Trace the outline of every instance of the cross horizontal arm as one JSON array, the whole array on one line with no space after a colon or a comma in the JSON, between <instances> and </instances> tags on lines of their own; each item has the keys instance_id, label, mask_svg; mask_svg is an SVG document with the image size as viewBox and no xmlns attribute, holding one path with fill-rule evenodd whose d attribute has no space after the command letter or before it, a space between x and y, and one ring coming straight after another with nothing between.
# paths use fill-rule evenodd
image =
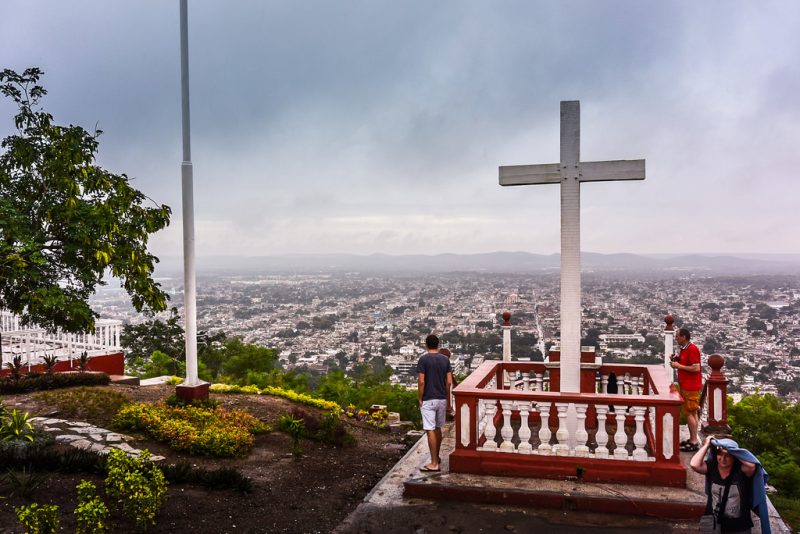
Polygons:
<instances>
[{"instance_id":1,"label":"cross horizontal arm","mask_svg":"<svg viewBox=\"0 0 800 534\"><path fill-rule=\"evenodd\" d=\"M625 180L645 180L645 160L618 160L616 161L588 162L582 162L580 165L580 182L595 182Z\"/></svg>"},{"instance_id":2,"label":"cross horizontal arm","mask_svg":"<svg viewBox=\"0 0 800 534\"><path fill-rule=\"evenodd\" d=\"M499 185L504 186L527 185L540 184L555 184L560 183L561 179L560 168L560 164L542 164L538 165L501 166L499 169Z\"/></svg>"}]
</instances>

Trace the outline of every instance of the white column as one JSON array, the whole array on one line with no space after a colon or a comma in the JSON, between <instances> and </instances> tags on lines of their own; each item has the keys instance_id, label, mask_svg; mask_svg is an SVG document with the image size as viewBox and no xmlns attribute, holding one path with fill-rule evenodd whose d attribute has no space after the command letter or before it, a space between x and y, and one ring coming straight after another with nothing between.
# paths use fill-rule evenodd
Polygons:
<instances>
[{"instance_id":1,"label":"white column","mask_svg":"<svg viewBox=\"0 0 800 534\"><path fill-rule=\"evenodd\" d=\"M501 400L500 403L502 407L503 423L501 434L503 440L499 448L500 452L514 452L514 446L512 441L513 437L513 429L511 425L511 415L514 404L514 401L508 400Z\"/></svg>"},{"instance_id":2,"label":"white column","mask_svg":"<svg viewBox=\"0 0 800 534\"><path fill-rule=\"evenodd\" d=\"M664 331L664 343L665 347L664 358L664 364L666 368L670 368L671 358L674 353L674 332L671 328Z\"/></svg>"},{"instance_id":3,"label":"white column","mask_svg":"<svg viewBox=\"0 0 800 534\"><path fill-rule=\"evenodd\" d=\"M603 394L608 394L608 383L609 375L602 375L601 379L602 389L603 390L601 390Z\"/></svg>"},{"instance_id":4,"label":"white column","mask_svg":"<svg viewBox=\"0 0 800 534\"><path fill-rule=\"evenodd\" d=\"M577 429L575 435L576 440L575 455L579 457L585 457L589 456L589 447L587 446L588 438L588 433L585 426L586 418L587 404L580 404L576 403L575 407L577 415Z\"/></svg>"},{"instance_id":5,"label":"white column","mask_svg":"<svg viewBox=\"0 0 800 534\"><path fill-rule=\"evenodd\" d=\"M552 454L552 448L550 444L550 440L552 436L549 426L549 419L551 406L551 402L537 402L536 407L540 417L541 424L539 432L539 436L540 444L538 448L539 454L544 455L548 455Z\"/></svg>"},{"instance_id":6,"label":"white column","mask_svg":"<svg viewBox=\"0 0 800 534\"><path fill-rule=\"evenodd\" d=\"M183 158L181 166L182 186L184 276L184 308L186 355L186 386L198 385L196 309L195 241L193 195L193 169L191 159L190 126L188 47L188 13L187 0L180 0L180 22L182 110Z\"/></svg>"},{"instance_id":7,"label":"white column","mask_svg":"<svg viewBox=\"0 0 800 534\"><path fill-rule=\"evenodd\" d=\"M491 450L489 451L497 450L497 445L495 441L496 429L494 421L494 417L497 411L497 406L496 401L493 400L488 403L485 406L487 421L484 432L486 440L481 450Z\"/></svg>"},{"instance_id":8,"label":"white column","mask_svg":"<svg viewBox=\"0 0 800 534\"><path fill-rule=\"evenodd\" d=\"M632 409L633 413L634 411L636 428L633 440L635 447L633 454L634 460L641 461L647 460L648 456L645 449L646 441L646 436L644 430L645 413L648 408L641 406L634 406Z\"/></svg>"},{"instance_id":9,"label":"white column","mask_svg":"<svg viewBox=\"0 0 800 534\"><path fill-rule=\"evenodd\" d=\"M543 374L537 373L535 375L535 391L543 391L543 378L544 378Z\"/></svg>"},{"instance_id":10,"label":"white column","mask_svg":"<svg viewBox=\"0 0 800 534\"><path fill-rule=\"evenodd\" d=\"M614 437L615 444L614 457L621 459L627 459L629 455L626 448L627 442L627 435L625 432L624 425L626 416L627 408L626 406L614 405L617 428Z\"/></svg>"},{"instance_id":11,"label":"white column","mask_svg":"<svg viewBox=\"0 0 800 534\"><path fill-rule=\"evenodd\" d=\"M521 426L519 432L520 443L517 449L518 452L524 454L531 454L532 450L532 446L530 442L531 432L529 425L529 414L531 410L531 402L517 401L516 406L520 413Z\"/></svg>"},{"instance_id":12,"label":"white column","mask_svg":"<svg viewBox=\"0 0 800 534\"><path fill-rule=\"evenodd\" d=\"M607 445L609 436L608 436L606 428L606 423L608 408L606 405L599 405L594 405L597 416L597 421L598 429L595 438L597 442L598 446L595 452L595 456L599 458L607 458L609 455L609 451Z\"/></svg>"},{"instance_id":13,"label":"white column","mask_svg":"<svg viewBox=\"0 0 800 534\"><path fill-rule=\"evenodd\" d=\"M556 435L558 442L554 447L555 454L559 456L565 456L569 455L570 448L569 445L569 432L567 428L567 411L570 403L559 403L555 403L557 410L557 414L559 421L559 426Z\"/></svg>"}]
</instances>

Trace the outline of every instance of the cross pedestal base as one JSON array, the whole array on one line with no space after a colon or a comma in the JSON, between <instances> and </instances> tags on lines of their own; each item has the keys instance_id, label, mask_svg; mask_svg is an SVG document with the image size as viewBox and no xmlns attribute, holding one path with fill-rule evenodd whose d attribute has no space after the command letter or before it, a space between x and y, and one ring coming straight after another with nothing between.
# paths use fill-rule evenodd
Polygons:
<instances>
[{"instance_id":1,"label":"cross pedestal base","mask_svg":"<svg viewBox=\"0 0 800 534\"><path fill-rule=\"evenodd\" d=\"M210 383L202 382L195 385L185 385L181 384L176 386L176 396L188 404L196 400L208 400L209 396L209 389Z\"/></svg>"}]
</instances>

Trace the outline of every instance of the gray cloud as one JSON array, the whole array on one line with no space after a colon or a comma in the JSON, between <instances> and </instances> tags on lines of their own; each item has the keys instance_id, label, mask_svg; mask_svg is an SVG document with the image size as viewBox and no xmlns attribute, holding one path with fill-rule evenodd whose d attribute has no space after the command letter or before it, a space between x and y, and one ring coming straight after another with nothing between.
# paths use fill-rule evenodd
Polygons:
<instances>
[{"instance_id":1,"label":"gray cloud","mask_svg":"<svg viewBox=\"0 0 800 534\"><path fill-rule=\"evenodd\" d=\"M558 158L558 101L581 99L583 160L647 158L648 178L644 183L587 184L583 190L583 249L602 252L798 252L794 198L800 190L796 179L800 77L799 6L788 2L600 2L328 1L266 2L190 2L190 65L198 254L266 254L290 252L481 252L505 249L548 253L558 250L558 192L556 187L499 188L497 165L556 162ZM0 64L18 69L35 64L46 70L47 107L60 121L104 128L100 161L110 169L128 173L148 196L174 206L174 226L154 240L154 251L170 256L180 252L180 123L178 2L20 1L5 1L0 18ZM0 102L0 136L9 133L11 108Z\"/></svg>"}]
</instances>

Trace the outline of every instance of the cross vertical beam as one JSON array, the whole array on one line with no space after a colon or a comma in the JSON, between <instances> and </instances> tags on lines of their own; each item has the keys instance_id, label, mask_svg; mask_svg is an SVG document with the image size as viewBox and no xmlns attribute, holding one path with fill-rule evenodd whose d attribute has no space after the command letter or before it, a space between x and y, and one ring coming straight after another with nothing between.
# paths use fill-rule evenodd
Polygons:
<instances>
[{"instance_id":1,"label":"cross vertical beam","mask_svg":"<svg viewBox=\"0 0 800 534\"><path fill-rule=\"evenodd\" d=\"M566 392L580 392L581 286L580 239L580 191L579 172L580 150L580 103L576 101L563 101L560 107L561 122L560 145L561 184L560 188L561 208L561 284L560 306L561 356L560 390Z\"/></svg>"}]
</instances>

